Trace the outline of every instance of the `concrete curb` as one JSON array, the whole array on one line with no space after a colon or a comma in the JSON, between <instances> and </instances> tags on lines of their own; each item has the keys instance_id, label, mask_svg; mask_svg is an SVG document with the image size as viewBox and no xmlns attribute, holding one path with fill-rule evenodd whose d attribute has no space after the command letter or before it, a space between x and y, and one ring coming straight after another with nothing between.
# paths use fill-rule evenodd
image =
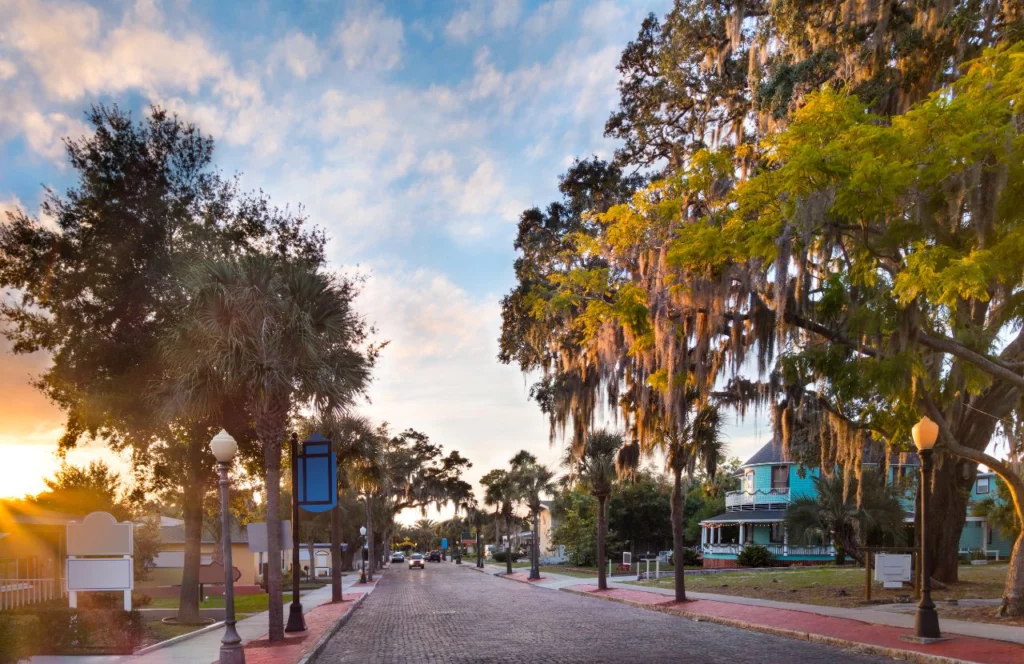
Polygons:
<instances>
[{"instance_id":1,"label":"concrete curb","mask_svg":"<svg viewBox=\"0 0 1024 664\"><path fill-rule=\"evenodd\" d=\"M315 662L329 641L349 620L359 606L372 591L376 584L375 582L373 587L356 599L351 607L340 617L336 623L327 629L315 645L308 653L298 660L297 664L308 664Z\"/></svg>"},{"instance_id":2,"label":"concrete curb","mask_svg":"<svg viewBox=\"0 0 1024 664\"><path fill-rule=\"evenodd\" d=\"M171 638L167 640L156 643L136 651L131 655L134 657L148 654L154 651L165 648L215 630L224 627L226 621L220 621L194 631Z\"/></svg>"},{"instance_id":3,"label":"concrete curb","mask_svg":"<svg viewBox=\"0 0 1024 664\"><path fill-rule=\"evenodd\" d=\"M572 589L568 587L559 590L597 599L630 605L639 608L656 611L683 618L688 618L699 622L702 621L799 640L848 649L859 653L880 655L897 660L912 662L916 664L984 664L964 660L900 649L892 648L794 630L783 629L734 619L689 612L684 609L671 610L664 606L637 603L615 598Z\"/></svg>"}]
</instances>

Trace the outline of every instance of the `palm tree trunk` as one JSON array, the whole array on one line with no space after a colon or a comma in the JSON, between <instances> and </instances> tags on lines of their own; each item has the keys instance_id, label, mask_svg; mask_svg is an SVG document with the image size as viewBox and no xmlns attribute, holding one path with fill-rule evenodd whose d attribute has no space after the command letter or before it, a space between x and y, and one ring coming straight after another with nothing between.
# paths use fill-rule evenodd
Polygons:
<instances>
[{"instance_id":1,"label":"palm tree trunk","mask_svg":"<svg viewBox=\"0 0 1024 664\"><path fill-rule=\"evenodd\" d=\"M539 566L539 542L538 538L539 532L539 510L535 510L533 513L533 545L531 548L531 570L530 579L540 579Z\"/></svg>"},{"instance_id":2,"label":"palm tree trunk","mask_svg":"<svg viewBox=\"0 0 1024 664\"><path fill-rule=\"evenodd\" d=\"M607 578L605 544L607 524L606 523L606 495L597 495L598 503L597 528L597 554L598 576L598 584L599 590L607 590Z\"/></svg>"},{"instance_id":3,"label":"palm tree trunk","mask_svg":"<svg viewBox=\"0 0 1024 664\"><path fill-rule=\"evenodd\" d=\"M684 563L684 546L683 531L684 505L682 485L682 468L673 470L673 486L671 498L671 516L673 540L673 558L675 569L674 585L676 602L686 602Z\"/></svg>"},{"instance_id":4,"label":"palm tree trunk","mask_svg":"<svg viewBox=\"0 0 1024 664\"><path fill-rule=\"evenodd\" d=\"M342 574L341 551L341 519L340 512L341 508L340 503L331 509L331 562L332 602L338 602L342 601Z\"/></svg>"},{"instance_id":5,"label":"palm tree trunk","mask_svg":"<svg viewBox=\"0 0 1024 664\"><path fill-rule=\"evenodd\" d=\"M284 622L282 588L282 553L280 503L281 441L284 437L283 429L276 427L269 427L274 433L265 430L259 438L263 441L266 476L266 493L268 568L266 583L268 595L268 637L271 642L284 640ZM293 569L293 574L299 572Z\"/></svg>"},{"instance_id":6,"label":"palm tree trunk","mask_svg":"<svg viewBox=\"0 0 1024 664\"><path fill-rule=\"evenodd\" d=\"M513 573L512 562L512 539L511 535L512 531L511 520L508 516L505 520L506 527L506 531L508 538L508 543L506 549L506 555L507 574L510 575Z\"/></svg>"},{"instance_id":7,"label":"palm tree trunk","mask_svg":"<svg viewBox=\"0 0 1024 664\"><path fill-rule=\"evenodd\" d=\"M374 538L371 499L368 493L365 500L366 523L367 533L367 582L372 581L374 568Z\"/></svg>"},{"instance_id":8,"label":"palm tree trunk","mask_svg":"<svg viewBox=\"0 0 1024 664\"><path fill-rule=\"evenodd\" d=\"M199 570L201 563L202 513L204 488L200 482L190 483L186 482L183 494L183 511L185 535L184 558L177 619L180 623L195 623L200 621L199 604L201 600L199 588Z\"/></svg>"}]
</instances>

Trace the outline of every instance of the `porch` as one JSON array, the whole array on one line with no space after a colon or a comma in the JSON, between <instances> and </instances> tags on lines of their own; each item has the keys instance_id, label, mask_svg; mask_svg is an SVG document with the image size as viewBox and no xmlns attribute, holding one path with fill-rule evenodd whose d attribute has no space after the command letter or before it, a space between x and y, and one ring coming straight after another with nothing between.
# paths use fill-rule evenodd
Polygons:
<instances>
[{"instance_id":1,"label":"porch","mask_svg":"<svg viewBox=\"0 0 1024 664\"><path fill-rule=\"evenodd\" d=\"M701 532L700 550L703 556L705 567L724 567L735 566L735 561L745 547L757 545L765 548L781 563L801 563L820 562L833 558L837 552L831 543L805 544L790 544L788 534L783 526L784 511L761 509L757 510L739 510L718 515L700 522Z\"/></svg>"},{"instance_id":2,"label":"porch","mask_svg":"<svg viewBox=\"0 0 1024 664\"><path fill-rule=\"evenodd\" d=\"M725 496L726 512L749 511L764 509L784 510L790 503L790 487L784 487L750 491L730 491Z\"/></svg>"}]
</instances>

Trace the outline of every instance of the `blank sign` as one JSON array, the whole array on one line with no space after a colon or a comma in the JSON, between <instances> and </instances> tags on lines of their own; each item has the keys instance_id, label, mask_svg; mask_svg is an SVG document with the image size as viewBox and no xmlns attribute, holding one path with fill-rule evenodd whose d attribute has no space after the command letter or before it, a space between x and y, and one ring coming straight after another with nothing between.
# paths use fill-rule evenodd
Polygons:
<instances>
[{"instance_id":1,"label":"blank sign","mask_svg":"<svg viewBox=\"0 0 1024 664\"><path fill-rule=\"evenodd\" d=\"M69 591L114 591L129 590L133 588L133 562L132 558L107 559L93 558L95 559L67 559L67 578Z\"/></svg>"}]
</instances>

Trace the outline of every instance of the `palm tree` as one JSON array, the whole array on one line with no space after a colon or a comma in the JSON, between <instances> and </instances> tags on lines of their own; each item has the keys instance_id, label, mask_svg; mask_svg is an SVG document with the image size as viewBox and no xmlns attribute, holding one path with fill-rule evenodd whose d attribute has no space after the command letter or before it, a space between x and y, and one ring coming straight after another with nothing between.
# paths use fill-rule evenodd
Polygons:
<instances>
[{"instance_id":1,"label":"palm tree","mask_svg":"<svg viewBox=\"0 0 1024 664\"><path fill-rule=\"evenodd\" d=\"M305 262L275 256L257 255L231 260L205 262L194 267L183 280L191 302L183 322L171 330L164 346L170 374L169 404L172 409L210 412L216 407L218 395L230 390L247 395L246 409L252 420L264 455L268 541L269 638L272 642L284 639L281 590L280 485L282 443L286 439L290 414L301 405L324 414L346 409L367 386L372 359L357 348L365 339L365 326L350 306L356 289L351 282L338 281Z\"/></svg>"},{"instance_id":2,"label":"palm tree","mask_svg":"<svg viewBox=\"0 0 1024 664\"><path fill-rule=\"evenodd\" d=\"M721 418L717 406L705 405L697 410L692 422L679 429L673 427L662 430L644 446L637 441L623 447L617 461L621 476L634 477L640 465L641 456L659 450L665 454L667 466L673 477L673 486L671 498L671 516L673 536L673 559L677 568L674 579L675 601L686 602L684 566L684 488L682 479L684 472L691 482L698 467L702 469L709 480L713 482L720 461L724 455L724 444L721 437Z\"/></svg>"},{"instance_id":3,"label":"palm tree","mask_svg":"<svg viewBox=\"0 0 1024 664\"><path fill-rule=\"evenodd\" d=\"M537 463L537 457L524 450L518 453L511 461L513 475L518 488L531 513L532 521L532 538L530 579L539 579L539 514L542 507L541 500L541 493L553 492L556 488L554 482L555 473L544 466Z\"/></svg>"},{"instance_id":4,"label":"palm tree","mask_svg":"<svg viewBox=\"0 0 1024 664\"><path fill-rule=\"evenodd\" d=\"M864 562L862 547L871 539L887 538L900 545L907 538L904 523L905 514L900 501L901 490L885 483L884 478L871 471L864 471L860 481L853 477L845 487L843 474L838 472L829 477L814 477L816 496L801 496L791 502L785 513L784 524L790 540L797 544L832 541L834 545L860 562Z\"/></svg>"},{"instance_id":5,"label":"palm tree","mask_svg":"<svg viewBox=\"0 0 1024 664\"><path fill-rule=\"evenodd\" d=\"M504 522L508 543L506 550L507 575L512 575L512 528L515 506L519 499L519 492L514 478L510 472L500 469L496 469L487 473L480 481L485 488L485 494L484 501L486 505L493 506Z\"/></svg>"},{"instance_id":6,"label":"palm tree","mask_svg":"<svg viewBox=\"0 0 1024 664\"><path fill-rule=\"evenodd\" d=\"M984 517L988 523L998 531L1002 537L1011 541L1016 541L1021 533L1021 522L1017 515L1012 495L1006 482L996 476L996 496L989 496L972 504L972 515Z\"/></svg>"},{"instance_id":7,"label":"palm tree","mask_svg":"<svg viewBox=\"0 0 1024 664\"><path fill-rule=\"evenodd\" d=\"M476 555L476 568L483 568L483 555L481 543L482 530L483 522L486 517L487 513L480 509L478 502L474 498L466 502L466 518L467 522L473 525L475 532L475 543L474 547Z\"/></svg>"},{"instance_id":8,"label":"palm tree","mask_svg":"<svg viewBox=\"0 0 1024 664\"><path fill-rule=\"evenodd\" d=\"M606 506L617 476L617 458L623 446L622 436L605 430L598 430L588 433L576 464L579 479L587 485L598 502L597 529L597 557L599 590L607 590L607 578L605 549L607 530L607 519Z\"/></svg>"}]
</instances>

